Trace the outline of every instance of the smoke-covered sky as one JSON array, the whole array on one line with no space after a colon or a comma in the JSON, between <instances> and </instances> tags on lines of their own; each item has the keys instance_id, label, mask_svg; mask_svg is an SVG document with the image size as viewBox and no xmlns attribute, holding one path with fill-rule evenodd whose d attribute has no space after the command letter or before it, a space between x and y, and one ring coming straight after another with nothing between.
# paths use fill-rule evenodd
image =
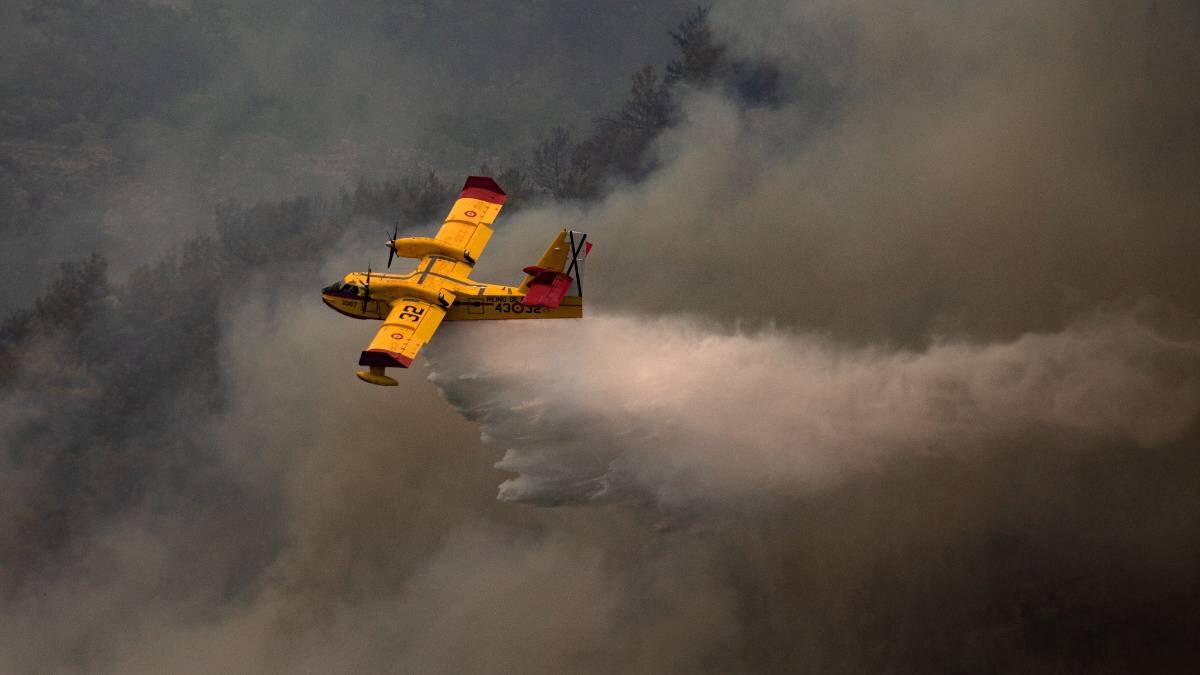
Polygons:
<instances>
[{"instance_id":1,"label":"smoke-covered sky","mask_svg":"<svg viewBox=\"0 0 1200 675\"><path fill-rule=\"evenodd\" d=\"M458 177L486 165L501 171L528 157L531 147L557 125L578 131L618 101L628 88L628 75L644 63L664 63L672 51L667 33L692 7L691 3L481 2L468 7L441 0L368 0L351 4L321 0L186 1L161 4L187 12L179 16L139 11L145 0L118 0L107 9L103 3L69 0L57 15L53 3L25 0L0 6L0 34L18 56L0 65L5 92L18 102L23 90L84 88L90 98L117 97L132 91L143 110L110 130L89 127L81 119L94 107L108 113L104 101L35 101L33 105L79 105L82 129L115 134L109 144L86 142L56 156L39 144L4 143L1 167L48 174L51 187L67 194L60 204L50 197L51 216L28 226L18 220L4 235L0 264L18 274L49 276L59 258L102 251L123 274L198 232L211 231L213 207L231 199L245 202L354 188L356 182L429 172ZM44 3L48 16L80 14L79 20L29 24L20 18ZM23 308L28 299L4 298L0 310ZM95 92L74 80L105 77ZM26 188L28 202L43 200L39 188Z\"/></svg>"},{"instance_id":2,"label":"smoke-covered sky","mask_svg":"<svg viewBox=\"0 0 1200 675\"><path fill-rule=\"evenodd\" d=\"M1191 628L1200 617L1200 425L1200 300L1193 260L1200 251L1200 15L1190 2L1029 2L987 7L935 0L906 4L783 0L713 4L709 24L730 55L779 67L782 94L774 105L748 105L726 88L680 89L678 122L654 142L655 169L590 201L543 204L503 213L478 277L511 280L563 225L588 232L596 244L588 265L588 317L580 321L445 325L398 388L365 387L350 373L374 326L345 319L320 306L316 289L359 263L358 233L335 241L310 280L265 272L220 305L216 370L221 406L202 409L185 395L168 405L174 466L134 505L97 519L10 589L0 621L2 672L1192 672L1199 661ZM386 81L354 138L378 152L448 172L504 158L513 139L553 124L585 126L594 109L621 95L636 64L670 57L666 33L689 8L621 20L638 5L572 7L569 21L541 3L521 3L526 33L486 12L441 14L411 40L415 50L362 65L374 43L350 40L317 2L307 15L266 4L240 27L271 31L308 54L270 46L241 74L284 73L272 86L309 95L302 64L333 74L324 109L363 83ZM453 166L437 166L439 126L428 99L464 100L447 79L510 95L519 105L467 115L480 135L445 141ZM14 448L63 406L26 369L0 400L0 442ZM23 527L47 517L11 458L5 459L2 550L19 550ZM534 51L460 49L446 58L436 39L499 22ZM266 177L235 190L211 175L214 194L275 196L297 174L260 167ZM423 115L391 114L409 86ZM276 142L289 157L308 146L291 135ZM632 54L643 29L661 46ZM591 79L620 82L588 100Z\"/></svg>"}]
</instances>

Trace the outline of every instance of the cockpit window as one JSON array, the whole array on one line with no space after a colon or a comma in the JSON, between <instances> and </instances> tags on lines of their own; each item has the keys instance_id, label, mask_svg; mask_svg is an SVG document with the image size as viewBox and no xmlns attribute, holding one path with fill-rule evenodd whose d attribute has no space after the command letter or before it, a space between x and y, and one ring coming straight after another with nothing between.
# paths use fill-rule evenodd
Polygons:
<instances>
[{"instance_id":1,"label":"cockpit window","mask_svg":"<svg viewBox=\"0 0 1200 675\"><path fill-rule=\"evenodd\" d=\"M345 283L339 280L324 288L322 292L334 294L357 296L360 292L360 288L354 284Z\"/></svg>"}]
</instances>

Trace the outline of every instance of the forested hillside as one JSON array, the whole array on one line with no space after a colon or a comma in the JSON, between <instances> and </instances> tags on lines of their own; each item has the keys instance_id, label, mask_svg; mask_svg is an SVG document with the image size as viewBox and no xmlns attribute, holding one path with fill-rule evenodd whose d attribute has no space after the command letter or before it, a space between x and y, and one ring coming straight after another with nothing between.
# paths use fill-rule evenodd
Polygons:
<instances>
[{"instance_id":1,"label":"forested hillside","mask_svg":"<svg viewBox=\"0 0 1200 675\"><path fill-rule=\"evenodd\" d=\"M20 0L0 4L0 268L9 291L0 297L0 673L522 672L1196 673L1200 537L1200 228L1200 12L1193 2L919 3L564 0ZM469 174L493 175L510 196L476 273L484 280L514 279L562 226L590 233L588 309L584 320L447 323L396 387L367 387L353 376L360 349L376 328L324 308L318 290L347 272L385 266L384 233L430 234Z\"/></svg>"},{"instance_id":2,"label":"forested hillside","mask_svg":"<svg viewBox=\"0 0 1200 675\"><path fill-rule=\"evenodd\" d=\"M214 207L211 228L199 221L164 255L115 276L103 255L61 259L54 274L26 285L32 304L10 313L0 328L0 386L26 406L19 418L8 420L9 478L23 484L22 497L7 499L2 567L8 593L20 585L24 570L34 569L81 536L137 504L184 498L179 494L148 494L149 486L211 490L213 476L190 474L203 457L225 452L180 429L201 424L223 405L217 358L223 336L222 307L261 279L320 288L314 277L331 244L348 236L375 239L395 221L405 228L435 220L454 196L462 176L414 169L410 173L377 180L362 178L335 191L250 203L228 198ZM121 166L138 161L114 148L124 129L147 118L170 120L184 100L209 79L233 29L218 3L198 3L187 9L128 0L112 5L82 1L41 0L21 12L22 28L35 34L23 56L29 62L3 83L10 91L5 144L31 154L36 147L44 172L26 155L9 165L7 238L95 199L125 178L122 170L106 171L104 161L81 159L88 153L117 153L105 161ZM653 167L649 144L674 121L678 87L744 86L736 74L745 66L726 62L705 24L706 10L694 10L661 39L674 45L676 57L661 65L648 64L632 73L626 99L582 125L570 119L545 131L545 138L500 167L477 166L476 171L495 175L513 199L506 213L549 199L587 199L599 196L615 181L637 180ZM755 103L779 94L760 86L752 91ZM63 49L73 34L87 35L80 49ZM159 72L173 63L186 63L186 72ZM565 125L587 128L577 141ZM80 181L71 187L59 182L67 173ZM100 57L114 51L117 63Z\"/></svg>"},{"instance_id":3,"label":"forested hillside","mask_svg":"<svg viewBox=\"0 0 1200 675\"><path fill-rule=\"evenodd\" d=\"M457 177L486 163L497 172L529 162L531 150L559 125L584 135L598 112L616 106L632 72L649 60L661 70L671 51L668 31L691 6L682 2L591 11L586 3L481 6L460 16L453 2L357 2L352 9L326 0L174 3L141 1L33 0L0 7L8 56L0 66L0 220L7 242L0 263L17 274L46 276L61 258L148 250L159 254L196 231L211 231L212 215L218 203L232 199L248 203L303 194L332 195L363 180L375 183L423 179L429 173ZM24 256L16 251L54 246L56 256ZM114 272L129 273L123 254L113 262ZM20 299L5 298L0 311L22 307ZM621 48L606 56L599 45Z\"/></svg>"}]
</instances>

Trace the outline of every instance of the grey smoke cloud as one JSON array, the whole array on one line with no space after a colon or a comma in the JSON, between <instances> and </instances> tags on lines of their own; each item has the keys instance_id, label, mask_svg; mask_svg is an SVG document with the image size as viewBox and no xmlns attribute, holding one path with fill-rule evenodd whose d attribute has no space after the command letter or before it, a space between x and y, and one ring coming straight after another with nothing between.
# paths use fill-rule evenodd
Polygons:
<instances>
[{"instance_id":1,"label":"grey smoke cloud","mask_svg":"<svg viewBox=\"0 0 1200 675\"><path fill-rule=\"evenodd\" d=\"M1195 13L1186 3L1033 5L975 8L931 2L908 7L782 2L714 7L717 31L741 53L783 62L793 99L776 109L747 110L709 91L683 99L683 123L659 140L659 170L593 204L509 212L480 267L480 278L514 279L564 224L592 233L598 246L588 267L591 316L582 322L444 326L426 354L434 382L411 370L400 389L368 389L349 374L372 325L344 320L317 304L315 288L361 261L341 248L315 283L258 281L225 305L219 373L227 406L213 418L179 410L180 453L205 442L223 447L211 495L175 495L166 479L144 510L114 518L8 597L0 617L0 670L7 672L454 672L771 671L855 672L1188 670L1196 606L1198 348L1194 275L1197 158L1194 125ZM834 101L804 100L801 85L815 77L834 86ZM1150 295L1165 314L1121 308ZM0 408L7 421L26 415L24 398Z\"/></svg>"},{"instance_id":2,"label":"grey smoke cloud","mask_svg":"<svg viewBox=\"0 0 1200 675\"><path fill-rule=\"evenodd\" d=\"M517 269L544 234L563 224L590 232L598 247L589 271L589 303L611 314L579 326L487 327L438 360L434 378L451 401L482 422L485 439L509 451L499 467L520 473L501 487L502 498L550 503L599 499L633 489L668 499L824 482L889 455L974 450L1049 432L1064 447L1109 441L1153 447L1181 436L1195 418L1194 341L1172 341L1114 309L1151 296L1184 309L1191 325L1200 306L1188 253L1200 251L1194 224L1200 205L1179 175L1200 177L1193 126L1179 112L1195 108L1191 90L1168 87L1183 71L1200 75L1196 51L1180 38L1196 27L1189 9L1171 4L1154 13L1126 4L1096 11L1091 5L952 8L939 1L898 8L819 2L715 7L716 29L735 53L783 62L793 75L793 100L779 108L745 110L718 94L696 91L683 99L684 123L659 139L660 170L637 185L623 186L599 204L537 208L509 221L487 270ZM818 69L840 94L815 104L798 88ZM1128 39L1121 50L1103 41L1115 21ZM1086 29L1059 36L1068 24ZM1156 69L1172 58L1181 68ZM838 47L824 60L813 52ZM523 331L537 336L530 351Z\"/></svg>"},{"instance_id":3,"label":"grey smoke cloud","mask_svg":"<svg viewBox=\"0 0 1200 675\"><path fill-rule=\"evenodd\" d=\"M188 419L225 451L219 470L240 488L209 506L185 502L128 513L76 545L58 569L44 570L11 599L1 619L0 669L10 672L255 672L284 669L302 672L408 670L432 673L495 670L608 672L634 663L648 669L697 669L708 651L698 645L662 653L661 642L703 634L718 642L736 633L732 602L712 578L711 553L689 543L664 549L641 523L643 515L627 511L568 512L498 508L493 487L504 475L490 467L496 452L480 445L478 428L447 406L417 370L405 388L364 390L350 374L361 342L374 326L351 323L311 302L310 294L299 288L284 295L250 294L231 306L219 368L230 379L228 411L208 420ZM609 648L612 634L624 635L620 651ZM637 544L629 550L611 548L615 540ZM310 386L315 371L328 386Z\"/></svg>"},{"instance_id":4,"label":"grey smoke cloud","mask_svg":"<svg viewBox=\"0 0 1200 675\"><path fill-rule=\"evenodd\" d=\"M1200 181L1200 140L1192 123L1200 61L1192 40L1198 19L1184 3L1159 3L1153 12L1133 4L957 8L935 2L889 9L870 3L772 3L768 8L719 5L713 14L743 53L773 57L786 49L793 72L814 71L836 79L835 96L824 101L798 87L782 108L743 110L721 96L700 92L684 100L684 123L660 139L662 169L641 183L617 190L602 204L520 214L521 251L536 248L540 232L568 223L615 247L594 270L593 302L617 312L694 313L719 322L770 322L822 332L861 344L887 341L915 347L942 332L985 338L1059 329L1095 308L1153 296L1200 314L1191 259L1200 246L1195 226L1200 200L1190 186ZM837 68L810 56L806 37L832 26L854 37L839 47ZM525 261L510 255L505 270Z\"/></svg>"},{"instance_id":5,"label":"grey smoke cloud","mask_svg":"<svg viewBox=\"0 0 1200 675\"><path fill-rule=\"evenodd\" d=\"M581 129L628 90L630 73L644 63L664 61L672 48L664 32L692 5L681 1L601 7L582 1L512 7L507 3L475 3L469 8L446 1L362 2L351 7L322 0L253 0L246 2L169 2L184 12L210 50L199 54L162 48L154 36L130 35L127 67L140 73L146 58L169 73L201 70L205 75L172 87L152 81L167 92L151 114L131 117L115 137L77 148L4 145L4 162L14 161L22 171L62 174L51 183L57 202L29 231L0 232L0 263L19 274L48 275L59 259L98 251L109 256L115 273L123 276L199 232L211 231L214 206L225 200L259 201L354 188L358 179L380 180L432 171L449 180L489 164L496 171L516 164L557 124ZM14 48L44 42L37 29L20 21L24 2L3 7L4 31ZM12 81L22 81L21 59L15 59L0 72ZM120 44L120 22L91 29ZM0 305L8 311L25 305L5 298ZM105 53L86 52L89 59L117 58ZM26 251L55 251L54 255L21 255ZM37 51L17 50L25 59Z\"/></svg>"}]
</instances>

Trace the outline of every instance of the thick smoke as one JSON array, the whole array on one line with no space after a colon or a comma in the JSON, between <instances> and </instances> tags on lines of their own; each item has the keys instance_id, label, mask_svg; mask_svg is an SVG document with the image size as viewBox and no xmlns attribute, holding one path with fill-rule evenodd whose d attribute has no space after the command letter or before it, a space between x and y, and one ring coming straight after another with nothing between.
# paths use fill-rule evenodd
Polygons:
<instances>
[{"instance_id":1,"label":"thick smoke","mask_svg":"<svg viewBox=\"0 0 1200 675\"><path fill-rule=\"evenodd\" d=\"M532 499L590 498L612 489L610 472L629 471L628 445L672 447L663 457L694 456L696 467L723 467L743 446L771 448L745 463L778 480L814 481L870 459L873 453L988 444L986 439L1060 427L1098 438L1153 445L1180 435L1193 418L1195 370L1177 365L1184 352L1147 357L1162 339L1147 329L1140 341L1125 308L1150 296L1184 310L1190 325L1200 309L1193 263L1200 203L1187 185L1199 179L1194 90L1173 85L1200 77L1200 58L1187 40L1197 26L1193 10L1174 3L1147 10L1132 5L953 9L936 2L892 10L865 3L774 3L768 12L719 6L713 14L732 51L787 64L792 101L777 108L748 110L708 91L685 99L685 122L660 140L661 171L595 206L522 213L515 239L526 250L556 222L589 230L600 245L588 285L592 303L635 318L589 322L548 344L573 355L530 367L517 353L502 359L448 363L435 375L450 397L480 417L500 445L517 444L501 466L522 472L501 494ZM729 333L766 325L806 329L821 337L788 338L770 329L749 338ZM696 314L695 322L641 325L646 314ZM837 92L814 111L811 90ZM513 390L506 396L484 395L497 385ZM539 421L533 439L524 429L528 419ZM463 397L463 379L481 393ZM1120 24L1122 44L1107 40ZM509 247L503 265L517 265Z\"/></svg>"},{"instance_id":2,"label":"thick smoke","mask_svg":"<svg viewBox=\"0 0 1200 675\"><path fill-rule=\"evenodd\" d=\"M889 342L915 346L940 333L1013 338L1027 331L1057 330L1097 307L1153 296L1200 315L1192 254L1200 248L1196 218L1200 177L1194 82L1200 81L1200 59L1193 39L1200 20L1186 3L1072 3L1051 7L951 8L939 1L890 10L865 3L774 3L762 14L722 5L713 11L743 50L775 56L783 49L794 62L790 105L747 110L713 93L699 93L685 101L685 122L660 140L664 170L592 207L521 214L522 239L505 237L506 270L525 262L515 252L536 249L545 230L566 222L614 244L597 266L592 300L612 310L698 313L721 323L768 322L802 327L860 343ZM836 67L808 54L847 29L854 37L829 45Z\"/></svg>"},{"instance_id":3,"label":"thick smoke","mask_svg":"<svg viewBox=\"0 0 1200 675\"><path fill-rule=\"evenodd\" d=\"M555 126L584 127L628 88L628 73L648 62L662 62L671 50L664 32L692 5L679 1L594 8L591 2L525 3L517 8L501 2L478 3L469 9L445 0L366 0L351 7L327 0L201 0L171 3L117 0L113 3L24 1L0 7L1 31L15 56L0 66L0 83L16 114L66 118L49 143L0 140L0 214L0 238L0 264L13 275L48 276L62 257L101 252L122 276L199 232L211 231L213 207L228 200L254 201L353 188L357 182L432 172L457 177L487 165L497 172L525 160L530 147ZM84 100L26 100L26 90L70 91L82 87ZM5 312L28 306L28 297L5 297L0 304ZM26 15L66 18L60 22L26 23ZM7 133L12 120L0 113L0 133Z\"/></svg>"},{"instance_id":4,"label":"thick smoke","mask_svg":"<svg viewBox=\"0 0 1200 675\"><path fill-rule=\"evenodd\" d=\"M4 443L20 444L21 468L0 465L0 545L7 561L31 562L1 583L0 672L1194 672L1197 655L1200 438L1200 301L1196 291L1198 14L1189 3L1073 2L976 7L932 0L905 5L785 1L714 5L709 22L729 56L775 65L780 90L769 104L749 105L733 86L680 87L678 123L656 141L654 171L596 201L505 213L477 276L511 280L564 224L589 232L597 243L588 267L589 317L583 321L444 326L425 354L432 383L410 370L399 388L366 388L350 374L375 325L347 321L317 304L315 290L360 259L345 241L322 269L252 275L237 291L201 301L220 303L211 397L191 396L201 377L146 409L92 411L92 384L123 373L53 360L65 348L43 343L0 400ZM147 137L145 175L185 191L199 174L202 200L337 182L360 166L431 165L441 156L405 144L421 136L440 148L442 107L425 108L449 73L493 93L573 41L603 18L581 11L564 31L539 2L477 14L467 26L527 25L517 43L547 45L548 53L496 55L509 79L472 70L494 51L478 40L459 58L438 59L457 38L458 19L420 23L431 3L391 3L414 51L378 53L391 24L318 2L296 15L260 2L242 18L254 64L213 79L181 126ZM70 488L137 472L86 423L95 415L136 428L171 461L118 510L76 511L53 555L26 555L27 534L62 519L30 486ZM444 146L462 164L505 158L494 131L520 136L519 107ZM531 75L513 86L551 119L558 79ZM38 481L36 458L66 447L75 482ZM278 97L311 102L313 124L281 114L282 135L265 134ZM250 122L264 125L211 140L203 120ZM120 332L149 362L165 347L136 342L134 326ZM249 109L228 102L274 86L275 93ZM144 227L113 218L114 237L135 239ZM422 81L434 91L417 102L407 94ZM376 95L371 83L403 73ZM221 151L191 163L193 148Z\"/></svg>"},{"instance_id":5,"label":"thick smoke","mask_svg":"<svg viewBox=\"0 0 1200 675\"><path fill-rule=\"evenodd\" d=\"M644 501L673 514L664 522L709 541L740 603L737 663L814 670L1119 670L1123 662L1165 672L1187 667L1190 641L1171 626L1195 618L1192 509L1198 404L1196 256L1200 143L1194 125L1200 69L1195 9L1182 3L1079 3L1050 7L961 8L933 2L891 10L868 3L771 3L767 12L720 4L714 11L717 31L737 54L784 63L790 98L781 106L748 109L709 89L685 98L682 124L659 139L660 170L601 202L522 213L486 263L490 272L516 268L556 225L586 229L597 243L587 283L595 313L580 326L509 325L451 332L432 351L433 381L483 430L484 442L506 453L497 467L517 474L500 486L501 499L547 504Z\"/></svg>"}]
</instances>

